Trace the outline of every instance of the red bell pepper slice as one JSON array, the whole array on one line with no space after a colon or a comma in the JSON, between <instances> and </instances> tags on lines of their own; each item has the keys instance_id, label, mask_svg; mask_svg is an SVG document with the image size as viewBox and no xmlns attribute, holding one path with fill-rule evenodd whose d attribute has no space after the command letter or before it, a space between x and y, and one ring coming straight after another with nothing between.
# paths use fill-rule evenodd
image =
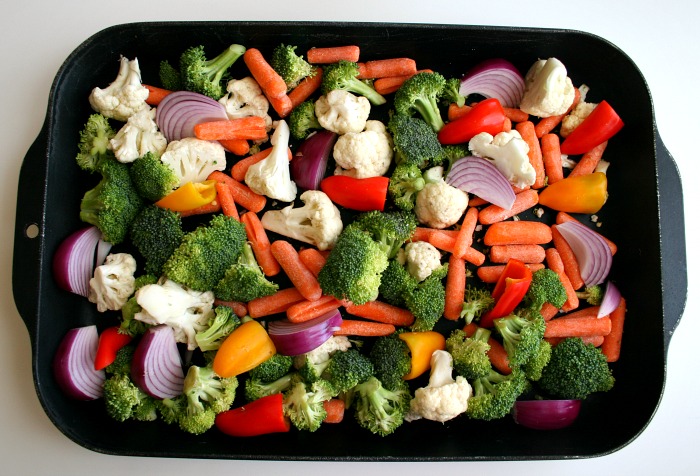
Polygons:
<instances>
[{"instance_id":1,"label":"red bell pepper slice","mask_svg":"<svg viewBox=\"0 0 700 476\"><path fill-rule=\"evenodd\" d=\"M132 338L130 335L119 332L120 326L113 326L105 329L99 336L98 345L94 365L96 370L101 370L114 362L118 350L131 342Z\"/></svg>"},{"instance_id":2,"label":"red bell pepper slice","mask_svg":"<svg viewBox=\"0 0 700 476\"><path fill-rule=\"evenodd\" d=\"M438 139L440 143L444 145L453 144L459 144L467 142L476 135L482 132L486 132L492 135L495 135L503 131L503 126L506 118L504 110L498 99L492 98L488 98L478 103L463 116L446 124L438 133Z\"/></svg>"},{"instance_id":3,"label":"red bell pepper slice","mask_svg":"<svg viewBox=\"0 0 700 476\"><path fill-rule=\"evenodd\" d=\"M255 436L272 433L286 432L290 431L290 420L284 415L283 402L283 396L280 392L255 400L240 407L217 414L215 424L220 431L230 436L241 437Z\"/></svg>"},{"instance_id":4,"label":"red bell pepper slice","mask_svg":"<svg viewBox=\"0 0 700 476\"><path fill-rule=\"evenodd\" d=\"M507 315L511 313L523 299L529 288L532 280L532 271L522 261L515 259L510 259L507 263L504 270L501 274L492 293L492 297L496 300L494 307L481 317L480 324L483 327L492 327L494 324L494 320Z\"/></svg>"},{"instance_id":5,"label":"red bell pepper slice","mask_svg":"<svg viewBox=\"0 0 700 476\"><path fill-rule=\"evenodd\" d=\"M358 179L353 177L341 175L335 175L324 178L321 182L320 185L321 190L335 203L343 207L358 211L369 211L376 210L383 211L385 205L389 183L389 178L384 176L371 177Z\"/></svg>"},{"instance_id":6,"label":"red bell pepper slice","mask_svg":"<svg viewBox=\"0 0 700 476\"><path fill-rule=\"evenodd\" d=\"M572 155L584 154L600 144L608 140L618 132L625 125L619 116L606 100L602 100L594 109L589 116L568 135L561 145L561 153Z\"/></svg>"}]
</instances>

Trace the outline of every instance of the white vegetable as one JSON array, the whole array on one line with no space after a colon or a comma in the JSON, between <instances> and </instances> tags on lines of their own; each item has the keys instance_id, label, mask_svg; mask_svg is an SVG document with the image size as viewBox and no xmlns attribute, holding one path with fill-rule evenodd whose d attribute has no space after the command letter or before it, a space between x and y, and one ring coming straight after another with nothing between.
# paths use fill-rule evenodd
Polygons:
<instances>
[{"instance_id":1,"label":"white vegetable","mask_svg":"<svg viewBox=\"0 0 700 476\"><path fill-rule=\"evenodd\" d=\"M189 137L170 142L160 159L164 163L170 165L180 180L179 186L183 185L188 182L203 182L214 171L221 171L225 169L226 165L225 149L218 142L201 140L193 137Z\"/></svg>"},{"instance_id":2,"label":"white vegetable","mask_svg":"<svg viewBox=\"0 0 700 476\"><path fill-rule=\"evenodd\" d=\"M250 167L245 176L245 183L255 192L270 198L286 202L291 202L295 200L297 192L296 184L291 178L288 151L290 132L288 125L283 119L277 123L274 133L271 138L272 151L266 158Z\"/></svg>"},{"instance_id":3,"label":"white vegetable","mask_svg":"<svg viewBox=\"0 0 700 476\"><path fill-rule=\"evenodd\" d=\"M228 93L218 100L224 107L229 118L233 119L252 116L262 117L265 121L267 130L270 131L272 127L272 119L269 114L269 102L263 93L258 83L251 77L247 77L240 79L233 79L228 82L226 89Z\"/></svg>"},{"instance_id":4,"label":"white vegetable","mask_svg":"<svg viewBox=\"0 0 700 476\"><path fill-rule=\"evenodd\" d=\"M432 272L442 266L441 259L441 253L436 247L429 243L424 241L417 241L406 244L404 252L408 272L419 281L423 281L432 274Z\"/></svg>"},{"instance_id":5,"label":"white vegetable","mask_svg":"<svg viewBox=\"0 0 700 476\"><path fill-rule=\"evenodd\" d=\"M467 410L468 400L472 395L472 388L466 379L462 376L452 377L453 365L453 360L449 352L442 350L435 350L431 357L431 366L430 377L428 386L417 389L413 398L410 403L409 413L405 417L405 421L412 421L423 418L444 423L458 416Z\"/></svg>"},{"instance_id":6,"label":"white vegetable","mask_svg":"<svg viewBox=\"0 0 700 476\"><path fill-rule=\"evenodd\" d=\"M374 120L368 120L365 124L365 129L361 133L349 132L340 136L333 149L333 156L337 165L335 175L345 175L357 178L366 178L384 175L388 171L393 159L393 140L382 122Z\"/></svg>"},{"instance_id":7,"label":"white vegetable","mask_svg":"<svg viewBox=\"0 0 700 476\"><path fill-rule=\"evenodd\" d=\"M130 163L150 152L160 156L165 152L167 145L167 140L163 134L159 131L155 119L155 114L156 110L149 107L138 112L130 116L125 124L110 141L115 156L121 163Z\"/></svg>"},{"instance_id":8,"label":"white vegetable","mask_svg":"<svg viewBox=\"0 0 700 476\"><path fill-rule=\"evenodd\" d=\"M158 283L143 286L136 291L135 298L142 311L135 314L134 319L152 325L166 324L173 329L177 342L186 343L190 351L197 348L195 334L207 328L209 320L213 314L214 295L212 291L201 292L192 290L165 278L161 278Z\"/></svg>"},{"instance_id":9,"label":"white vegetable","mask_svg":"<svg viewBox=\"0 0 700 476\"><path fill-rule=\"evenodd\" d=\"M315 366L320 374L327 366L332 356L335 352L343 352L348 350L352 344L347 336L331 336L325 343L313 350L307 353L295 356L293 359L293 364L296 369L302 368L307 362Z\"/></svg>"},{"instance_id":10,"label":"white vegetable","mask_svg":"<svg viewBox=\"0 0 700 476\"><path fill-rule=\"evenodd\" d=\"M494 136L484 132L478 134L469 141L469 149L473 155L489 159L510 182L517 187L522 188L533 184L537 176L534 168L530 163L528 155L529 147L517 131L514 129L508 132L502 132Z\"/></svg>"},{"instance_id":11,"label":"white vegetable","mask_svg":"<svg viewBox=\"0 0 700 476\"><path fill-rule=\"evenodd\" d=\"M120 310L133 293L135 280L134 275L137 267L135 259L129 253L117 253L107 255L103 264L95 268L93 276L90 280L88 297L89 301L96 304L99 312L114 311Z\"/></svg>"},{"instance_id":12,"label":"white vegetable","mask_svg":"<svg viewBox=\"0 0 700 476\"><path fill-rule=\"evenodd\" d=\"M562 120L560 130L560 134L562 137L566 137L587 118L597 105L597 103L591 103L580 101L572 110L570 114L566 115Z\"/></svg>"},{"instance_id":13,"label":"white vegetable","mask_svg":"<svg viewBox=\"0 0 700 476\"><path fill-rule=\"evenodd\" d=\"M311 244L322 250L332 248L343 228L343 223L338 209L323 191L309 190L301 194L300 198L305 206L294 208L293 204L279 210L269 210L262 216L261 221L264 228L288 237Z\"/></svg>"},{"instance_id":14,"label":"white vegetable","mask_svg":"<svg viewBox=\"0 0 700 476\"><path fill-rule=\"evenodd\" d=\"M103 89L96 87L92 90L89 96L89 102L94 110L109 118L125 121L132 115L142 110L151 107L145 102L149 95L149 90L142 85L140 70L137 57L130 61L128 58L121 56L120 61L120 67L116 79L107 87Z\"/></svg>"},{"instance_id":15,"label":"white vegetable","mask_svg":"<svg viewBox=\"0 0 700 476\"><path fill-rule=\"evenodd\" d=\"M557 58L550 58L546 60L537 60L525 75L525 91L520 104L520 109L534 116L545 117L564 114L574 101L575 93L574 87L567 73L566 67Z\"/></svg>"},{"instance_id":16,"label":"white vegetable","mask_svg":"<svg viewBox=\"0 0 700 476\"><path fill-rule=\"evenodd\" d=\"M460 220L468 205L468 194L446 183L442 175L444 169L439 166L427 170L424 174L426 184L423 189L418 192L416 199L415 212L419 222L434 228L442 229L454 225Z\"/></svg>"},{"instance_id":17,"label":"white vegetable","mask_svg":"<svg viewBox=\"0 0 700 476\"><path fill-rule=\"evenodd\" d=\"M364 130L366 122L369 116L371 106L369 101L366 97L353 95L352 93L342 90L332 90L327 94L319 98L315 103L315 113L320 124L324 129L332 131L340 135L352 132L358 133Z\"/></svg>"}]
</instances>

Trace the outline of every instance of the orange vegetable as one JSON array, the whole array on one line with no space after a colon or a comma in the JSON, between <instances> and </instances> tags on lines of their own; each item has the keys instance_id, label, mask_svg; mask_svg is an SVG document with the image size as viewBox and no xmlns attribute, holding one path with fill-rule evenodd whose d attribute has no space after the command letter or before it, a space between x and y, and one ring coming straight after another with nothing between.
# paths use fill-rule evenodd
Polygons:
<instances>
[{"instance_id":1,"label":"orange vegetable","mask_svg":"<svg viewBox=\"0 0 700 476\"><path fill-rule=\"evenodd\" d=\"M269 358L276 353L275 347L266 330L258 321L249 320L238 327L223 341L214 358L213 369L217 375L224 378L236 376L250 370Z\"/></svg>"},{"instance_id":2,"label":"orange vegetable","mask_svg":"<svg viewBox=\"0 0 700 476\"><path fill-rule=\"evenodd\" d=\"M539 203L554 210L572 213L583 213L590 214L597 213L602 207L607 199L607 175L601 171L593 173L565 178L548 186L540 192Z\"/></svg>"},{"instance_id":3,"label":"orange vegetable","mask_svg":"<svg viewBox=\"0 0 700 476\"><path fill-rule=\"evenodd\" d=\"M187 182L155 203L156 206L178 212L190 210L203 206L213 201L216 197L215 181L209 180L199 183Z\"/></svg>"},{"instance_id":4,"label":"orange vegetable","mask_svg":"<svg viewBox=\"0 0 700 476\"><path fill-rule=\"evenodd\" d=\"M430 362L433 352L437 350L445 350L445 337L440 333L433 331L425 331L423 332L405 332L398 334L398 337L404 341L409 347L411 355L411 369L409 373L402 378L405 380L411 380L421 375L430 369Z\"/></svg>"},{"instance_id":5,"label":"orange vegetable","mask_svg":"<svg viewBox=\"0 0 700 476\"><path fill-rule=\"evenodd\" d=\"M307 51L307 61L312 64L329 64L344 60L352 62L356 62L359 60L360 52L359 46L355 45L348 45L346 46L320 47L316 48L312 48Z\"/></svg>"}]
</instances>

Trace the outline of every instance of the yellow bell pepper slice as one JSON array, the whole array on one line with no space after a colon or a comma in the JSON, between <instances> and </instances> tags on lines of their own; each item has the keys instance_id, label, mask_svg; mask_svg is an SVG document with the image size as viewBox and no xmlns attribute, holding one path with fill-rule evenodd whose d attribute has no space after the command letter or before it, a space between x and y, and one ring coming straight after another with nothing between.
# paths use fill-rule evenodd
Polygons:
<instances>
[{"instance_id":1,"label":"yellow bell pepper slice","mask_svg":"<svg viewBox=\"0 0 700 476\"><path fill-rule=\"evenodd\" d=\"M411 369L409 373L402 378L405 380L411 380L421 375L430 369L430 362L432 355L435 350L445 350L445 337L440 333L433 331L424 331L422 332L405 332L398 335L406 344L409 348L411 356Z\"/></svg>"},{"instance_id":2,"label":"yellow bell pepper slice","mask_svg":"<svg viewBox=\"0 0 700 476\"><path fill-rule=\"evenodd\" d=\"M208 180L200 183L187 182L155 203L156 206L169 209L176 212L188 211L208 204L216 198L216 181L212 180Z\"/></svg>"},{"instance_id":3,"label":"yellow bell pepper slice","mask_svg":"<svg viewBox=\"0 0 700 476\"><path fill-rule=\"evenodd\" d=\"M213 369L216 374L224 378L236 376L252 369L276 353L276 348L264 327L258 321L250 320L237 327L224 341L218 350L213 361Z\"/></svg>"},{"instance_id":4,"label":"yellow bell pepper slice","mask_svg":"<svg viewBox=\"0 0 700 476\"><path fill-rule=\"evenodd\" d=\"M539 204L555 210L571 213L584 213L588 214L597 213L602 207L607 199L607 175L602 172L594 172L594 173L565 178L548 186L539 193Z\"/></svg>"}]
</instances>

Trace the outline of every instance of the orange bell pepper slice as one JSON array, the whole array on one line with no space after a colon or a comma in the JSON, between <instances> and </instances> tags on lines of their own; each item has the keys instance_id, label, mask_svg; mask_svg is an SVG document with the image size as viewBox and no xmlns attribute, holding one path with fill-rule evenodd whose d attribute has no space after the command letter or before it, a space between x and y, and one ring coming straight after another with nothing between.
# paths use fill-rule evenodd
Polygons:
<instances>
[{"instance_id":1,"label":"orange bell pepper slice","mask_svg":"<svg viewBox=\"0 0 700 476\"><path fill-rule=\"evenodd\" d=\"M252 369L276 353L276 348L264 327L259 322L251 320L240 325L226 338L218 350L213 361L213 369L216 374L224 378L236 376Z\"/></svg>"},{"instance_id":2,"label":"orange bell pepper slice","mask_svg":"<svg viewBox=\"0 0 700 476\"><path fill-rule=\"evenodd\" d=\"M440 333L433 331L423 331L421 332L407 332L401 333L397 336L404 341L409 348L411 356L411 369L408 374L403 377L404 380L411 380L421 375L430 369L430 362L432 355L435 350L445 350L445 337Z\"/></svg>"},{"instance_id":3,"label":"orange bell pepper slice","mask_svg":"<svg viewBox=\"0 0 700 476\"><path fill-rule=\"evenodd\" d=\"M597 213L607 200L607 175L601 171L593 173L564 178L548 186L539 193L539 204L555 210L571 213L581 213L590 214Z\"/></svg>"},{"instance_id":4,"label":"orange bell pepper slice","mask_svg":"<svg viewBox=\"0 0 700 476\"><path fill-rule=\"evenodd\" d=\"M186 211L194 209L210 203L216 198L216 181L212 180L208 180L200 183L187 182L155 203L156 206L169 209L176 212Z\"/></svg>"}]
</instances>

